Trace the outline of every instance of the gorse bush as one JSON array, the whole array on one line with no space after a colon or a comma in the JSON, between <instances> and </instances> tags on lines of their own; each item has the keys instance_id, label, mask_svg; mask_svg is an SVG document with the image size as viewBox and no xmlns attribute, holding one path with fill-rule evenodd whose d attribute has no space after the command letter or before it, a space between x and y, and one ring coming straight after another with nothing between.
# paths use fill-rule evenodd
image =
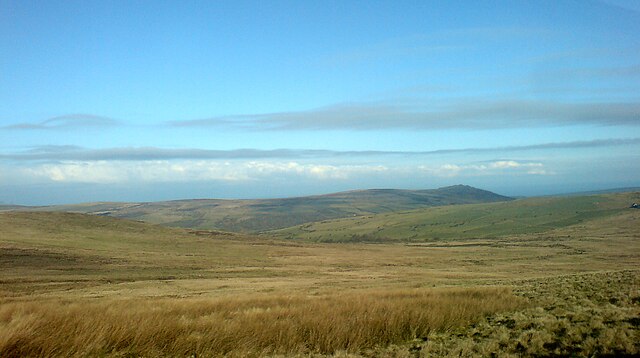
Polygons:
<instances>
[{"instance_id":1,"label":"gorse bush","mask_svg":"<svg viewBox=\"0 0 640 358\"><path fill-rule=\"evenodd\" d=\"M270 354L333 353L340 351L355 352L364 349L425 337L432 331L443 331L477 321L482 316L522 306L523 301L504 288L475 288L471 289L454 289L363 291L323 296L282 295L258 298L194 299L90 300L37 302L9 302L0 306L0 357L34 356L218 356L258 356Z\"/></svg>"}]
</instances>

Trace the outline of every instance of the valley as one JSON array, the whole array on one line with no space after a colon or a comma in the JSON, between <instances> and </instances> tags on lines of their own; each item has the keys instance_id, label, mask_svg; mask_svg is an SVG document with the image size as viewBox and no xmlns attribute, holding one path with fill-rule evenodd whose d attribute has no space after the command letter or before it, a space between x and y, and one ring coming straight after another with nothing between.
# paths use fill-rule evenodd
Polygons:
<instances>
[{"instance_id":1,"label":"valley","mask_svg":"<svg viewBox=\"0 0 640 358\"><path fill-rule=\"evenodd\" d=\"M534 198L389 211L370 206L365 214L318 221L262 233L254 233L172 227L102 215L35 209L0 212L0 356L123 356L220 356L416 356L557 355L632 355L640 352L637 318L640 314L640 210L628 208L631 202L640 202L640 192ZM51 326L66 327L51 337ZM275 221L284 210L274 212ZM562 329L566 338L557 338Z\"/></svg>"}]
</instances>

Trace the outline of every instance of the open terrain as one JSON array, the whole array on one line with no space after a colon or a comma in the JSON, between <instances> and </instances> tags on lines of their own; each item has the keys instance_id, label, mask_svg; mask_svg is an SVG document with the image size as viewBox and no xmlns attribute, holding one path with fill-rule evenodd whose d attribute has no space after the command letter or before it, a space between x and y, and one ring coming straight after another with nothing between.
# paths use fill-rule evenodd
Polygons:
<instances>
[{"instance_id":1,"label":"open terrain","mask_svg":"<svg viewBox=\"0 0 640 358\"><path fill-rule=\"evenodd\" d=\"M58 212L10 211L0 213L0 356L263 356L267 355L402 356L613 356L640 355L640 210L628 208L632 202L640 202L640 192L588 196L524 199L491 204L458 205L327 221L256 235L168 227L105 216Z\"/></svg>"},{"instance_id":2,"label":"open terrain","mask_svg":"<svg viewBox=\"0 0 640 358\"><path fill-rule=\"evenodd\" d=\"M403 190L387 189L361 190L314 196L279 199L245 200L220 200L212 199L184 200L144 203L92 203L35 208L35 210L89 213L137 220L169 226L242 232L257 232L288 227L304 223L332 219L447 205L493 202L511 200L511 198L468 186L457 185L433 190Z\"/></svg>"},{"instance_id":3,"label":"open terrain","mask_svg":"<svg viewBox=\"0 0 640 358\"><path fill-rule=\"evenodd\" d=\"M315 222L275 231L272 233L280 237L329 242L373 242L394 241L417 242L438 242L465 239L493 239L507 236L511 241L516 235L543 233L551 230L568 228L583 223L591 223L595 220L603 220L627 213L630 205L635 202L640 202L640 196L634 192L602 195L529 198L506 202L418 209L414 210Z\"/></svg>"}]
</instances>

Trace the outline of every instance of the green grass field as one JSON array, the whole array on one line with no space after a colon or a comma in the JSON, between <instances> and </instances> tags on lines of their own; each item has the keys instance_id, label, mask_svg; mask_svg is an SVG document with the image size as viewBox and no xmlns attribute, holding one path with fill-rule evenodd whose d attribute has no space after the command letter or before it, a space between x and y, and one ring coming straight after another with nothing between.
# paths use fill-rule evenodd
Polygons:
<instances>
[{"instance_id":1,"label":"green grass field","mask_svg":"<svg viewBox=\"0 0 640 358\"><path fill-rule=\"evenodd\" d=\"M576 225L625 213L631 203L640 201L640 195L636 193L616 194L570 197L530 198L507 202L419 209L410 211L364 216L310 223L272 232L275 236L293 239L302 239L321 242L377 242L394 241L417 242L434 242L465 239L481 239L528 234L534 234Z\"/></svg>"},{"instance_id":2,"label":"green grass field","mask_svg":"<svg viewBox=\"0 0 640 358\"><path fill-rule=\"evenodd\" d=\"M631 202L640 202L640 192L590 196L528 199L501 203L462 205L321 222L262 235L253 235L174 228L101 216L55 212L0 212L0 357L95 356L370 356L405 357L426 356L638 356L640 338L640 210L627 208Z\"/></svg>"}]
</instances>

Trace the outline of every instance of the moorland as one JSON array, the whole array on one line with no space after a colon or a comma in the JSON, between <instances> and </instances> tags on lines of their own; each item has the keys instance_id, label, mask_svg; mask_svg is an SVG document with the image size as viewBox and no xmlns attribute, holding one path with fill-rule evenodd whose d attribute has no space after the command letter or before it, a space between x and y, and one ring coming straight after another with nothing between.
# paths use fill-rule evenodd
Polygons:
<instances>
[{"instance_id":1,"label":"moorland","mask_svg":"<svg viewBox=\"0 0 640 358\"><path fill-rule=\"evenodd\" d=\"M202 199L178 200L158 202L112 203L88 203L76 205L60 205L26 209L33 210L75 212L110 216L161 224L167 226L251 233L284 228L310 222L388 212L392 212L447 205L494 202L512 200L511 198L464 185L455 185L443 188L428 190L408 190L386 189L358 190L322 195L277 199L237 200Z\"/></svg>"},{"instance_id":2,"label":"moorland","mask_svg":"<svg viewBox=\"0 0 640 358\"><path fill-rule=\"evenodd\" d=\"M640 210L629 207L640 200L640 192L514 199L458 185L442 191L359 191L318 197L261 201L186 201L155 203L98 203L61 207L12 207L0 212L0 357L98 356L105 357L144 356L366 356L370 357L463 356L635 356L640 355Z\"/></svg>"}]
</instances>

